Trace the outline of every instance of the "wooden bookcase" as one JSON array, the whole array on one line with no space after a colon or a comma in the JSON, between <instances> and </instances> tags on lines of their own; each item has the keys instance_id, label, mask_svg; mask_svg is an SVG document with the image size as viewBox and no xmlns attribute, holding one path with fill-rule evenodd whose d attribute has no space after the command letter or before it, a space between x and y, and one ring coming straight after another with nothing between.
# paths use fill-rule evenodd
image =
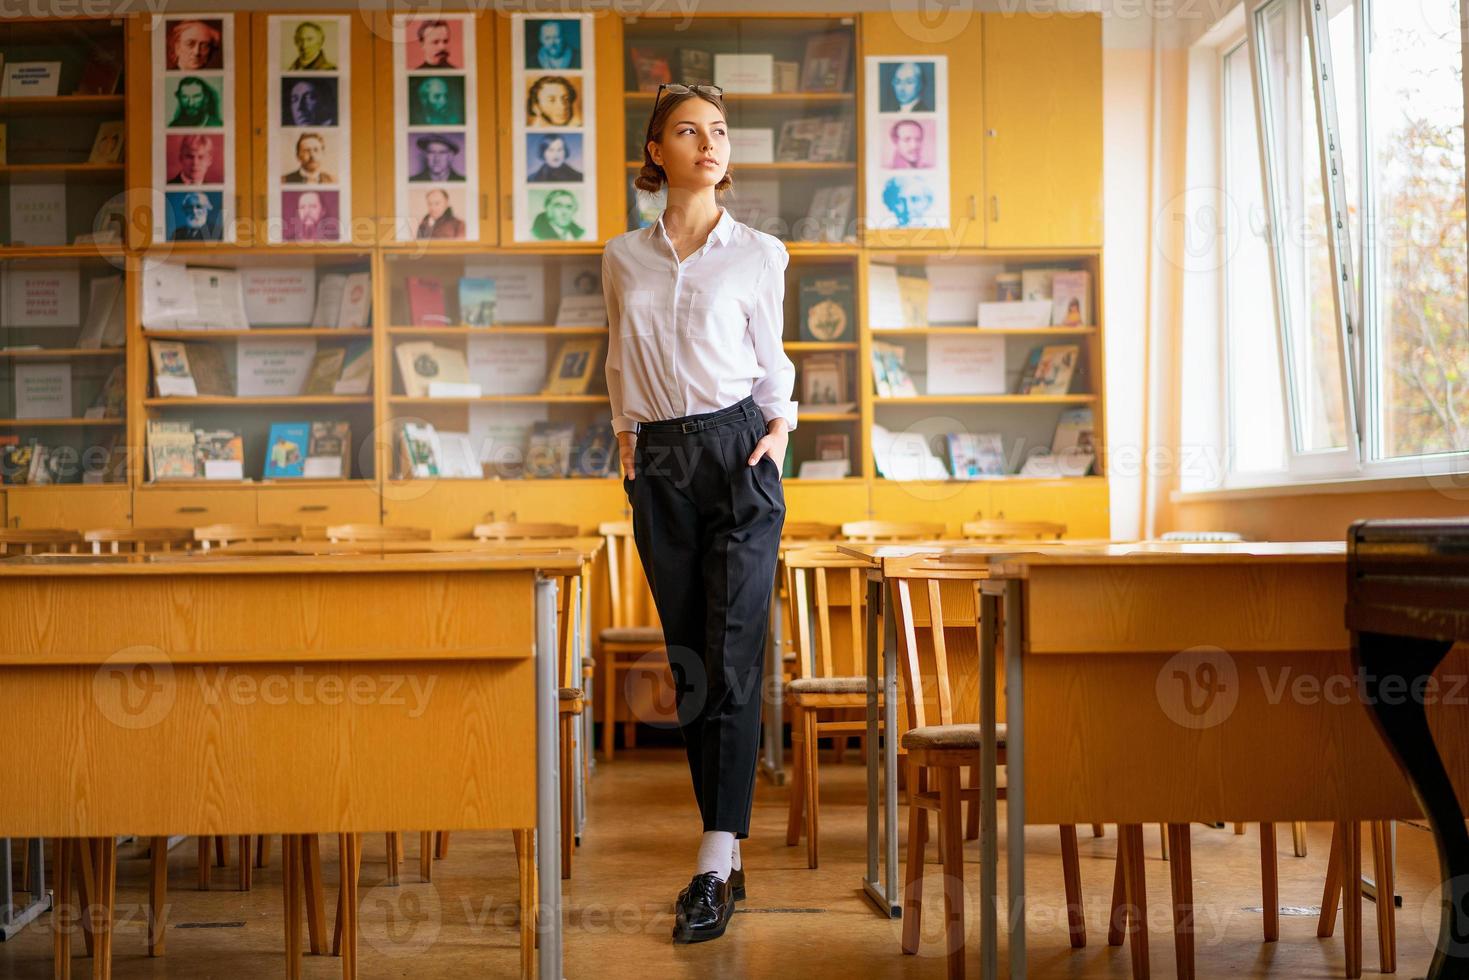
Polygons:
<instances>
[{"instance_id":1,"label":"wooden bookcase","mask_svg":"<svg viewBox=\"0 0 1469 980\"><path fill-rule=\"evenodd\" d=\"M0 167L0 182L56 169L83 211L126 193L128 232L125 244L24 248L0 245L0 265L64 261L82 268L83 308L90 275L124 273L128 314L125 350L80 352L58 340L43 353L2 352L0 374L33 357L69 360L81 371L120 361L127 365L126 412L106 428L119 431L130 458L125 481L107 485L0 486L0 512L9 527L205 524L220 521L301 523L376 522L430 526L438 536L458 536L487 518L568 521L587 527L627 515L626 499L616 478L411 480L396 474L396 424L410 417L459 431L496 406L528 403L580 426L608 414L597 377L591 395L410 399L401 390L393 347L408 339L427 339L463 349L480 336L545 336L597 335L597 328L554 327L556 270L566 263L597 259L602 241L640 224L630 192L652 94L639 89L632 47L667 52L677 81L679 48L736 53L772 52L778 60L799 60L812 34L845 33L852 43L847 76L834 90L728 96L732 125L773 128L802 115L851 113L855 121L849 155L834 161L735 164L736 184L775 180L785 228L796 225L819 186L844 183L854 189L853 221L835 240L787 239L786 348L798 368L797 400L806 358L836 351L844 355L851 412L803 405L792 440L795 463L811 457L818 435L843 434L851 443L851 476L828 481L785 476L789 520L943 519L952 533L974 516L1060 519L1078 536L1107 533L1107 476L1075 479L895 482L876 475L870 425L909 426L941 413L965 428L1046 444L1063 402L1008 396L941 396L899 402L874 395L870 356L873 339L901 343L920 362L927 338L965 326L887 329L867 317L869 273L874 262L969 264L1013 270L1052 263L1091 271L1093 325L1015 333L1006 341L1012 373L1029 343L1064 337L1085 347L1090 387L1064 402L1092 406L1098 442L1105 429L1101 324L1100 23L1097 15L1057 17L971 13L952 29L929 36L900 11L831 15L797 12L751 15L648 16L595 18L597 137L597 242L512 244L509 115L517 106L510 82L511 18L501 14L476 17L480 236L473 242L396 242L393 238L394 49L386 15L351 17L353 234L348 245L267 244L259 231L266 212L265 93L268 12L234 14L237 240L228 244L153 242L151 232L153 38L148 17L7 22L0 26L0 48L8 62L31 57L26 46L51 45L78 51L115 44L127 63L119 94L0 100L0 121L9 123L11 163ZM368 396L324 399L156 398L147 341L161 336L230 346L240 338L220 331L163 335L141 329L143 263L155 261L234 268L280 265L371 271L373 295L371 326L358 332L295 328L270 334L372 342L373 384ZM873 233L864 228L863 57L926 53L949 58L951 228ZM509 257L542 264L550 307L541 321L483 327L412 327L406 314L403 279L409 275L439 276L452 296L455 277ZM246 483L148 483L144 426L150 418L182 418L239 428L246 442ZM350 419L357 448L349 480L263 481L257 465L271 420ZM47 162L16 157L31 121L125 118L128 138L124 165L98 169L66 157ZM857 329L838 344L800 339L802 277L849 276ZM0 431L96 439L87 425L0 419ZM1043 79L1026 66L1056 65ZM6 345L41 342L13 335Z\"/></svg>"}]
</instances>

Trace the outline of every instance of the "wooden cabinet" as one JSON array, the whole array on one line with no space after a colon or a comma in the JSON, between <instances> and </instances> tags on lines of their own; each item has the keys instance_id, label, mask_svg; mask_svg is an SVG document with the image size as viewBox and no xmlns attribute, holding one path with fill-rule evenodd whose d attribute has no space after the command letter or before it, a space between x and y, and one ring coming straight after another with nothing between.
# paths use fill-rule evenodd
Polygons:
<instances>
[{"instance_id":1,"label":"wooden cabinet","mask_svg":"<svg viewBox=\"0 0 1469 980\"><path fill-rule=\"evenodd\" d=\"M6 526L15 529L66 528L80 531L88 529L126 527L131 523L131 495L127 486L8 486L5 493Z\"/></svg>"},{"instance_id":2,"label":"wooden cabinet","mask_svg":"<svg viewBox=\"0 0 1469 980\"><path fill-rule=\"evenodd\" d=\"M840 480L798 480L787 474L783 474L786 509L785 521L787 525L797 522L813 522L837 524L869 518L869 495L867 482L859 478Z\"/></svg>"},{"instance_id":3,"label":"wooden cabinet","mask_svg":"<svg viewBox=\"0 0 1469 980\"><path fill-rule=\"evenodd\" d=\"M424 479L420 480L386 480L382 486L383 501L382 518L384 525L430 528L434 539L468 538L476 524L499 519L508 519L508 509L503 506L505 481L477 480Z\"/></svg>"},{"instance_id":4,"label":"wooden cabinet","mask_svg":"<svg viewBox=\"0 0 1469 980\"><path fill-rule=\"evenodd\" d=\"M256 514L259 523L298 525L308 529L340 524L377 524L382 520L381 498L375 485L346 487L321 486L301 487L263 486L256 495Z\"/></svg>"},{"instance_id":5,"label":"wooden cabinet","mask_svg":"<svg viewBox=\"0 0 1469 980\"><path fill-rule=\"evenodd\" d=\"M944 522L948 536L958 536L963 522L975 519L976 513L987 512L991 505L991 481L900 481L878 478L872 483L871 508L873 519L900 521Z\"/></svg>"},{"instance_id":6,"label":"wooden cabinet","mask_svg":"<svg viewBox=\"0 0 1469 980\"><path fill-rule=\"evenodd\" d=\"M194 527L219 523L256 524L256 489L248 486L222 486L213 488L179 488L142 487L135 494L133 527Z\"/></svg>"},{"instance_id":7,"label":"wooden cabinet","mask_svg":"<svg viewBox=\"0 0 1469 980\"><path fill-rule=\"evenodd\" d=\"M863 176L859 194L864 215L864 244L875 247L925 247L980 246L985 244L985 225L980 208L984 185L985 147L982 131L975 118L975 110L980 105L987 77L979 57L986 20L966 4L947 8L936 24L925 24L925 19L909 11L871 12L863 13L858 77L863 89L858 104L866 106L863 57L877 55L912 55L917 60L942 54L947 58L948 88L948 119L939 123L948 130L950 193L950 225L945 228L883 229L865 228L875 217L865 212L865 182L871 177ZM869 175L880 162L863 158L862 172ZM863 118L863 131L877 121L870 117ZM1100 115L1093 123L1100 134Z\"/></svg>"},{"instance_id":8,"label":"wooden cabinet","mask_svg":"<svg viewBox=\"0 0 1469 980\"><path fill-rule=\"evenodd\" d=\"M988 519L1038 520L1062 523L1067 526L1066 536L1074 538L1104 538L1110 535L1108 484L1106 478L1096 477L1047 480L1018 479L1014 482L991 483L991 502L983 516Z\"/></svg>"},{"instance_id":9,"label":"wooden cabinet","mask_svg":"<svg viewBox=\"0 0 1469 980\"><path fill-rule=\"evenodd\" d=\"M983 14L983 94L985 242L990 248L1100 246L1102 242L1102 101L1101 18L1099 14L1058 14L1047 17L1001 13Z\"/></svg>"}]
</instances>

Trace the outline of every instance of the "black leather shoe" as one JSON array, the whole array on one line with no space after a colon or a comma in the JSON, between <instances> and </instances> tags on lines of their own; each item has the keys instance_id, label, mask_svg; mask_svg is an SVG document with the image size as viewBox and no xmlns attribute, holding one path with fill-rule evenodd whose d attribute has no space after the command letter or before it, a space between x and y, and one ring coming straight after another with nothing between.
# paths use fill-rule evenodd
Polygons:
<instances>
[{"instance_id":1,"label":"black leather shoe","mask_svg":"<svg viewBox=\"0 0 1469 980\"><path fill-rule=\"evenodd\" d=\"M742 869L733 869L728 880L732 897L735 902L746 900L745 876ZM687 886L680 893L676 904L680 908L685 901L689 890Z\"/></svg>"},{"instance_id":2,"label":"black leather shoe","mask_svg":"<svg viewBox=\"0 0 1469 980\"><path fill-rule=\"evenodd\" d=\"M673 935L674 942L678 944L702 942L723 936L734 910L734 900L729 882L718 878L712 871L694 875L689 885L680 895Z\"/></svg>"}]
</instances>

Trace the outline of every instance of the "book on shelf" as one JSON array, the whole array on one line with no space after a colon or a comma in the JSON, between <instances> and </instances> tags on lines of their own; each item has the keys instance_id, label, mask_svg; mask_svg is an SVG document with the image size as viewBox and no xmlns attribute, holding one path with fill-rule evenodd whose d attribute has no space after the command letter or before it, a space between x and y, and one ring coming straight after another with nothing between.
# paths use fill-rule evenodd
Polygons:
<instances>
[{"instance_id":1,"label":"book on shelf","mask_svg":"<svg viewBox=\"0 0 1469 980\"><path fill-rule=\"evenodd\" d=\"M1073 344L1060 345L1048 345L1038 349L1038 355L1033 349L1031 357L1034 367L1028 362L1029 373L1021 378L1021 394L1044 396L1067 395L1070 389L1080 356L1080 346Z\"/></svg>"},{"instance_id":2,"label":"book on shelf","mask_svg":"<svg viewBox=\"0 0 1469 980\"><path fill-rule=\"evenodd\" d=\"M123 155L125 135L125 123L121 121L104 121L99 124L88 159L88 163L108 165L120 163Z\"/></svg>"},{"instance_id":3,"label":"book on shelf","mask_svg":"<svg viewBox=\"0 0 1469 980\"><path fill-rule=\"evenodd\" d=\"M844 433L825 433L817 436L815 446L815 459L823 461L846 459L850 459L850 440L848 435Z\"/></svg>"},{"instance_id":4,"label":"book on shelf","mask_svg":"<svg viewBox=\"0 0 1469 980\"><path fill-rule=\"evenodd\" d=\"M399 460L400 476L407 478L422 478L439 476L440 454L437 434L432 423L406 422L401 423L399 443Z\"/></svg>"},{"instance_id":5,"label":"book on shelf","mask_svg":"<svg viewBox=\"0 0 1469 980\"><path fill-rule=\"evenodd\" d=\"M614 466L619 463L619 445L610 422L592 422L585 427L573 450L573 471L576 476L595 478L604 478L612 474Z\"/></svg>"},{"instance_id":6,"label":"book on shelf","mask_svg":"<svg viewBox=\"0 0 1469 980\"><path fill-rule=\"evenodd\" d=\"M896 264L873 261L869 266L868 285L868 321L874 328L891 328L908 326L904 319L905 315L898 282L898 268Z\"/></svg>"},{"instance_id":7,"label":"book on shelf","mask_svg":"<svg viewBox=\"0 0 1469 980\"><path fill-rule=\"evenodd\" d=\"M126 337L125 294L122 275L96 277L88 282L89 299L86 316L75 345L80 349L116 348L124 346Z\"/></svg>"},{"instance_id":8,"label":"book on shelf","mask_svg":"<svg viewBox=\"0 0 1469 980\"><path fill-rule=\"evenodd\" d=\"M835 242L842 242L854 239L853 229L849 228L855 199L855 188L850 184L824 185L815 189L801 230L798 236L801 240Z\"/></svg>"},{"instance_id":9,"label":"book on shelf","mask_svg":"<svg viewBox=\"0 0 1469 980\"><path fill-rule=\"evenodd\" d=\"M346 276L339 313L333 326L339 329L359 329L367 327L370 322L372 298L371 277L370 272L353 272Z\"/></svg>"},{"instance_id":10,"label":"book on shelf","mask_svg":"<svg viewBox=\"0 0 1469 980\"><path fill-rule=\"evenodd\" d=\"M438 431L437 436L437 444L439 476L445 478L478 479L483 477L483 467L478 458L469 434L465 432Z\"/></svg>"},{"instance_id":11,"label":"book on shelf","mask_svg":"<svg viewBox=\"0 0 1469 980\"><path fill-rule=\"evenodd\" d=\"M299 326L312 323L318 286L314 269L309 266L294 266L246 267L241 274L241 285L246 322L251 327Z\"/></svg>"},{"instance_id":12,"label":"book on shelf","mask_svg":"<svg viewBox=\"0 0 1469 980\"><path fill-rule=\"evenodd\" d=\"M223 350L220 345L213 343L189 343L184 345L188 353L188 361L197 394L204 397L221 397L234 395L234 386L225 363Z\"/></svg>"},{"instance_id":13,"label":"book on shelf","mask_svg":"<svg viewBox=\"0 0 1469 980\"><path fill-rule=\"evenodd\" d=\"M667 57L659 51L633 45L629 50L637 86L637 92L656 93L660 85L671 82L672 77Z\"/></svg>"},{"instance_id":14,"label":"book on shelf","mask_svg":"<svg viewBox=\"0 0 1469 980\"><path fill-rule=\"evenodd\" d=\"M195 429L196 474L207 480L244 480L243 468L244 456L242 436L236 431L229 429Z\"/></svg>"},{"instance_id":15,"label":"book on shelf","mask_svg":"<svg viewBox=\"0 0 1469 980\"><path fill-rule=\"evenodd\" d=\"M369 394L373 368L372 357L372 346L370 341L363 340L347 344L344 350L343 362L338 377L333 386L332 394L336 395L357 396Z\"/></svg>"},{"instance_id":16,"label":"book on shelf","mask_svg":"<svg viewBox=\"0 0 1469 980\"><path fill-rule=\"evenodd\" d=\"M56 419L73 417L71 364L67 362L21 362L13 366L16 414L18 419Z\"/></svg>"},{"instance_id":17,"label":"book on shelf","mask_svg":"<svg viewBox=\"0 0 1469 980\"><path fill-rule=\"evenodd\" d=\"M477 277L460 277L458 284L459 322L465 325L479 327L487 327L496 323L496 283L494 279Z\"/></svg>"},{"instance_id":18,"label":"book on shelf","mask_svg":"<svg viewBox=\"0 0 1469 980\"><path fill-rule=\"evenodd\" d=\"M443 326L451 323L446 311L444 290L442 282L436 278L411 276L406 279L407 295L409 307L410 324L416 326Z\"/></svg>"},{"instance_id":19,"label":"book on shelf","mask_svg":"<svg viewBox=\"0 0 1469 980\"><path fill-rule=\"evenodd\" d=\"M678 52L680 68L680 81L685 85L708 84L714 82L713 54L708 50L680 47Z\"/></svg>"},{"instance_id":20,"label":"book on shelf","mask_svg":"<svg viewBox=\"0 0 1469 980\"><path fill-rule=\"evenodd\" d=\"M835 342L852 341L855 337L855 314L852 277L848 274L824 275L802 275L799 284L799 335L801 341Z\"/></svg>"},{"instance_id":21,"label":"book on shelf","mask_svg":"<svg viewBox=\"0 0 1469 980\"><path fill-rule=\"evenodd\" d=\"M800 91L800 62L796 61L776 59L773 63L773 78L775 91L779 93L794 93Z\"/></svg>"},{"instance_id":22,"label":"book on shelf","mask_svg":"<svg viewBox=\"0 0 1469 980\"><path fill-rule=\"evenodd\" d=\"M806 91L819 92L837 92L845 90L852 52L852 35L845 31L831 31L813 35L807 39L802 67L801 88Z\"/></svg>"},{"instance_id":23,"label":"book on shelf","mask_svg":"<svg viewBox=\"0 0 1469 980\"><path fill-rule=\"evenodd\" d=\"M311 422L307 454L303 466L303 476L312 479L344 479L349 475L351 455L350 422L338 420L320 420Z\"/></svg>"},{"instance_id":24,"label":"book on shelf","mask_svg":"<svg viewBox=\"0 0 1469 980\"><path fill-rule=\"evenodd\" d=\"M467 344L469 379L480 386L486 395L523 395L540 393L547 377L548 360L547 339L539 335L508 334L470 337Z\"/></svg>"},{"instance_id":25,"label":"book on shelf","mask_svg":"<svg viewBox=\"0 0 1469 980\"><path fill-rule=\"evenodd\" d=\"M977 323L976 314L983 291L982 280L974 265L946 262L932 262L927 268L930 287L927 314L930 325L954 325L973 326Z\"/></svg>"},{"instance_id":26,"label":"book on shelf","mask_svg":"<svg viewBox=\"0 0 1469 980\"><path fill-rule=\"evenodd\" d=\"M550 395L587 395L593 375L599 366L602 341L598 338L571 338L561 342L551 366L551 370L542 393Z\"/></svg>"},{"instance_id":27,"label":"book on shelf","mask_svg":"<svg viewBox=\"0 0 1469 980\"><path fill-rule=\"evenodd\" d=\"M479 449L479 459L490 467L491 475L503 479L523 478L525 454L531 430L536 422L546 421L550 415L546 404L524 403L506 403L494 405L471 404L469 408L469 428L472 440Z\"/></svg>"},{"instance_id":28,"label":"book on shelf","mask_svg":"<svg viewBox=\"0 0 1469 980\"><path fill-rule=\"evenodd\" d=\"M994 295L993 300L999 302L1010 302L1022 300L1022 278L1019 272L1000 272L995 275L993 282Z\"/></svg>"},{"instance_id":29,"label":"book on shelf","mask_svg":"<svg viewBox=\"0 0 1469 980\"><path fill-rule=\"evenodd\" d=\"M163 261L147 261L145 265L143 288L143 325L145 330L246 330L251 326L246 312L242 278L239 271L199 267L189 267Z\"/></svg>"},{"instance_id":30,"label":"book on shelf","mask_svg":"<svg viewBox=\"0 0 1469 980\"><path fill-rule=\"evenodd\" d=\"M729 153L730 164L763 164L775 162L774 141L775 131L768 127L730 127L728 131Z\"/></svg>"},{"instance_id":31,"label":"book on shelf","mask_svg":"<svg viewBox=\"0 0 1469 980\"><path fill-rule=\"evenodd\" d=\"M738 53L720 52L714 54L714 69L715 81L726 94L768 94L774 91L773 67L774 57L769 53Z\"/></svg>"},{"instance_id":32,"label":"book on shelf","mask_svg":"<svg viewBox=\"0 0 1469 980\"><path fill-rule=\"evenodd\" d=\"M463 271L464 276L494 279L496 284L496 322L503 325L524 324L544 324L547 310L546 293L547 267L540 258L505 254L498 256L492 265L466 262Z\"/></svg>"},{"instance_id":33,"label":"book on shelf","mask_svg":"<svg viewBox=\"0 0 1469 980\"><path fill-rule=\"evenodd\" d=\"M0 85L0 98L54 97L58 95L61 65L61 61L30 61L26 62L8 62L3 66L4 74L3 85Z\"/></svg>"},{"instance_id":34,"label":"book on shelf","mask_svg":"<svg viewBox=\"0 0 1469 980\"><path fill-rule=\"evenodd\" d=\"M878 475L891 480L947 480L950 475L948 467L934 452L927 436L920 432L912 431L894 432L875 422L871 429L872 450Z\"/></svg>"},{"instance_id":35,"label":"book on shelf","mask_svg":"<svg viewBox=\"0 0 1469 980\"><path fill-rule=\"evenodd\" d=\"M1084 270L1066 270L1055 273L1052 282L1052 304L1051 325L1069 327L1085 326L1091 324L1090 297L1090 273Z\"/></svg>"},{"instance_id":36,"label":"book on shelf","mask_svg":"<svg viewBox=\"0 0 1469 980\"><path fill-rule=\"evenodd\" d=\"M179 341L152 340L148 343L153 369L154 390L157 397L196 397L198 393L190 367L187 345Z\"/></svg>"},{"instance_id":37,"label":"book on shelf","mask_svg":"<svg viewBox=\"0 0 1469 980\"><path fill-rule=\"evenodd\" d=\"M24 327L75 328L81 321L79 302L81 290L80 272L75 266L42 268L22 264L5 266L3 279L4 323L7 328Z\"/></svg>"},{"instance_id":38,"label":"book on shelf","mask_svg":"<svg viewBox=\"0 0 1469 980\"><path fill-rule=\"evenodd\" d=\"M0 121L0 165L4 165L8 162L7 151L8 137L7 124Z\"/></svg>"},{"instance_id":39,"label":"book on shelf","mask_svg":"<svg viewBox=\"0 0 1469 980\"><path fill-rule=\"evenodd\" d=\"M875 340L871 343L870 354L876 394L880 397L912 397L918 394L915 385L904 364L906 352L901 345Z\"/></svg>"},{"instance_id":40,"label":"book on shelf","mask_svg":"<svg viewBox=\"0 0 1469 980\"><path fill-rule=\"evenodd\" d=\"M337 326L341 313L347 278L345 274L337 273L328 273L321 276L317 282L313 307L309 323L312 328L333 328Z\"/></svg>"},{"instance_id":41,"label":"book on shelf","mask_svg":"<svg viewBox=\"0 0 1469 980\"><path fill-rule=\"evenodd\" d=\"M820 137L824 120L820 117L802 117L783 121L775 151L775 160L779 162L805 162L813 159L813 150L817 141Z\"/></svg>"},{"instance_id":42,"label":"book on shelf","mask_svg":"<svg viewBox=\"0 0 1469 980\"><path fill-rule=\"evenodd\" d=\"M120 418L124 415L126 396L126 365L118 364L113 366L92 404L84 413L84 418L95 419Z\"/></svg>"},{"instance_id":43,"label":"book on shelf","mask_svg":"<svg viewBox=\"0 0 1469 980\"><path fill-rule=\"evenodd\" d=\"M1005 476L1007 471L1002 438L998 433L949 432L944 438L949 459L951 475L956 479L967 480Z\"/></svg>"},{"instance_id":44,"label":"book on shelf","mask_svg":"<svg viewBox=\"0 0 1469 980\"><path fill-rule=\"evenodd\" d=\"M267 479L287 479L303 477L311 432L311 422L273 422L269 431L263 477Z\"/></svg>"},{"instance_id":45,"label":"book on shelf","mask_svg":"<svg viewBox=\"0 0 1469 980\"><path fill-rule=\"evenodd\" d=\"M236 371L238 395L242 397L297 397L304 392L317 347L317 340L312 337L281 337L277 338L240 338L236 344Z\"/></svg>"},{"instance_id":46,"label":"book on shelf","mask_svg":"<svg viewBox=\"0 0 1469 980\"><path fill-rule=\"evenodd\" d=\"M608 327L608 319L604 296L600 289L594 293L582 294L562 295L559 301L554 325L558 327Z\"/></svg>"},{"instance_id":47,"label":"book on shelf","mask_svg":"<svg viewBox=\"0 0 1469 980\"><path fill-rule=\"evenodd\" d=\"M123 71L123 58L121 50L95 50L86 63L73 95L116 95Z\"/></svg>"},{"instance_id":48,"label":"book on shelf","mask_svg":"<svg viewBox=\"0 0 1469 980\"><path fill-rule=\"evenodd\" d=\"M1034 329L1050 326L1053 301L1049 299L1038 300L980 301L977 306L977 321L980 329Z\"/></svg>"},{"instance_id":49,"label":"book on shelf","mask_svg":"<svg viewBox=\"0 0 1469 980\"><path fill-rule=\"evenodd\" d=\"M847 112L836 115L824 117L816 139L812 147L810 159L814 162L840 162L850 160L855 127L853 116Z\"/></svg>"},{"instance_id":50,"label":"book on shelf","mask_svg":"<svg viewBox=\"0 0 1469 980\"><path fill-rule=\"evenodd\" d=\"M780 181L775 179L746 177L739 181L739 190L733 190L725 200L726 207L733 218L758 230L777 229L782 225L780 202Z\"/></svg>"},{"instance_id":51,"label":"book on shelf","mask_svg":"<svg viewBox=\"0 0 1469 980\"><path fill-rule=\"evenodd\" d=\"M346 352L346 347L333 345L317 348L311 365L304 394L312 396L336 394L336 385L341 375Z\"/></svg>"},{"instance_id":52,"label":"book on shelf","mask_svg":"<svg viewBox=\"0 0 1469 980\"><path fill-rule=\"evenodd\" d=\"M575 428L572 423L546 421L534 423L530 434L525 463L525 476L529 478L545 478L566 477L570 475L571 457L574 442Z\"/></svg>"},{"instance_id":53,"label":"book on shelf","mask_svg":"<svg viewBox=\"0 0 1469 980\"><path fill-rule=\"evenodd\" d=\"M804 460L800 465L797 475L801 479L824 480L842 479L851 475L851 469L850 460L845 458L830 460ZM787 468L781 472L788 472Z\"/></svg>"},{"instance_id":54,"label":"book on shelf","mask_svg":"<svg viewBox=\"0 0 1469 980\"><path fill-rule=\"evenodd\" d=\"M836 411L850 405L847 383L847 359L843 353L812 353L801 358L800 367L802 386L801 404L803 409L818 411Z\"/></svg>"},{"instance_id":55,"label":"book on shelf","mask_svg":"<svg viewBox=\"0 0 1469 980\"><path fill-rule=\"evenodd\" d=\"M1090 407L1077 407L1062 412L1053 437L1051 452L1063 476L1084 476L1089 474L1095 461L1096 454L1093 412Z\"/></svg>"},{"instance_id":56,"label":"book on shelf","mask_svg":"<svg viewBox=\"0 0 1469 980\"><path fill-rule=\"evenodd\" d=\"M1023 300L1032 301L1051 301L1053 297L1053 281L1055 274L1066 270L1055 267L1033 267L1021 269L1021 291Z\"/></svg>"},{"instance_id":57,"label":"book on shelf","mask_svg":"<svg viewBox=\"0 0 1469 980\"><path fill-rule=\"evenodd\" d=\"M928 395L980 395L1003 394L1007 392L1005 338L1001 336L935 335L928 336L926 347L927 368L925 389Z\"/></svg>"},{"instance_id":58,"label":"book on shelf","mask_svg":"<svg viewBox=\"0 0 1469 980\"><path fill-rule=\"evenodd\" d=\"M17 177L12 179L9 187L10 219L9 244L17 246L58 246L67 244L66 184L41 180L23 180Z\"/></svg>"},{"instance_id":59,"label":"book on shelf","mask_svg":"<svg viewBox=\"0 0 1469 980\"><path fill-rule=\"evenodd\" d=\"M924 267L905 265L898 267L897 281L899 301L903 311L903 325L910 327L921 327L929 325L928 306L930 291L930 284Z\"/></svg>"},{"instance_id":60,"label":"book on shelf","mask_svg":"<svg viewBox=\"0 0 1469 980\"><path fill-rule=\"evenodd\" d=\"M468 362L463 351L438 345L430 341L411 341L397 344L394 350L406 396L411 398L444 397L430 389L433 383L469 384Z\"/></svg>"},{"instance_id":61,"label":"book on shelf","mask_svg":"<svg viewBox=\"0 0 1469 980\"><path fill-rule=\"evenodd\" d=\"M148 479L153 482L171 479L194 479L197 475L194 427L192 421L148 419L146 429Z\"/></svg>"},{"instance_id":62,"label":"book on shelf","mask_svg":"<svg viewBox=\"0 0 1469 980\"><path fill-rule=\"evenodd\" d=\"M0 434L0 484L9 485L22 485L27 482L33 450L33 443L21 444L19 435L15 433Z\"/></svg>"}]
</instances>

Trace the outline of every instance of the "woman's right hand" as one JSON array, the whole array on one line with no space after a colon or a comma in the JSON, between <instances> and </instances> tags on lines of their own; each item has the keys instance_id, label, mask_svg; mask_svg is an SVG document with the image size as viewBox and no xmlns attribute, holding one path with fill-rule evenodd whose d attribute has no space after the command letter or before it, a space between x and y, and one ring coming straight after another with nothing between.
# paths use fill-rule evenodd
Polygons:
<instances>
[{"instance_id":1,"label":"woman's right hand","mask_svg":"<svg viewBox=\"0 0 1469 980\"><path fill-rule=\"evenodd\" d=\"M634 449L636 442L636 433L632 431L616 433L619 445L620 462L624 476L628 479L635 479L636 475L634 471Z\"/></svg>"}]
</instances>

